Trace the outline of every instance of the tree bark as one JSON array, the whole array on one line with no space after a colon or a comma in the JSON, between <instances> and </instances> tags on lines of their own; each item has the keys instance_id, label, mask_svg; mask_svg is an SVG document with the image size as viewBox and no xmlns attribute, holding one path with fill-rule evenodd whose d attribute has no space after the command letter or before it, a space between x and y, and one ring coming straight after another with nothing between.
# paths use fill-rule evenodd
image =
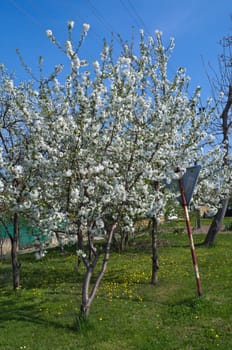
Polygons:
<instances>
[{"instance_id":1,"label":"tree bark","mask_svg":"<svg viewBox=\"0 0 232 350\"><path fill-rule=\"evenodd\" d=\"M158 277L159 262L158 259L158 249L157 245L158 237L158 224L156 219L154 217L152 220L152 230L151 234L152 238L152 271L151 284L155 285L156 283L157 285Z\"/></svg>"},{"instance_id":2,"label":"tree bark","mask_svg":"<svg viewBox=\"0 0 232 350\"><path fill-rule=\"evenodd\" d=\"M224 219L228 204L229 200L229 198L227 198L222 201L222 205L219 209L217 213L214 217L207 234L203 243L203 245L208 246L213 246L215 242L216 236L220 230L222 226L223 220Z\"/></svg>"},{"instance_id":3,"label":"tree bark","mask_svg":"<svg viewBox=\"0 0 232 350\"><path fill-rule=\"evenodd\" d=\"M77 233L77 249L79 250L83 250L83 234L81 228L81 224L79 220L78 219L77 228L78 226ZM82 260L80 255L79 257L78 255L78 260L77 265L78 269L80 265Z\"/></svg>"},{"instance_id":4,"label":"tree bark","mask_svg":"<svg viewBox=\"0 0 232 350\"><path fill-rule=\"evenodd\" d=\"M197 209L196 214L196 228L199 229L201 228L201 214L199 209Z\"/></svg>"},{"instance_id":5,"label":"tree bark","mask_svg":"<svg viewBox=\"0 0 232 350\"><path fill-rule=\"evenodd\" d=\"M3 250L4 238L0 238L0 252L1 262L3 259Z\"/></svg>"},{"instance_id":6,"label":"tree bark","mask_svg":"<svg viewBox=\"0 0 232 350\"><path fill-rule=\"evenodd\" d=\"M129 237L128 233L122 233L120 240L120 252L124 252L126 249L128 245Z\"/></svg>"},{"instance_id":7,"label":"tree bark","mask_svg":"<svg viewBox=\"0 0 232 350\"><path fill-rule=\"evenodd\" d=\"M18 244L19 238L19 229L18 214L16 213L14 214L13 223L13 227L14 231L13 236L10 237L11 241L11 259L12 263L13 283L13 289L16 290L19 288L20 284L20 265L17 259Z\"/></svg>"},{"instance_id":8,"label":"tree bark","mask_svg":"<svg viewBox=\"0 0 232 350\"><path fill-rule=\"evenodd\" d=\"M83 261L87 269L82 289L82 302L80 308L80 315L83 319L87 317L89 313L90 307L96 295L97 291L97 290L106 270L108 262L110 255L110 249L114 234L115 230L118 227L119 219L112 227L108 237L107 243L105 249L104 255L101 268L93 286L92 290L90 292L90 285L95 266L96 266L98 260L98 256L96 255L93 261L89 263L87 259L83 257Z\"/></svg>"}]
</instances>

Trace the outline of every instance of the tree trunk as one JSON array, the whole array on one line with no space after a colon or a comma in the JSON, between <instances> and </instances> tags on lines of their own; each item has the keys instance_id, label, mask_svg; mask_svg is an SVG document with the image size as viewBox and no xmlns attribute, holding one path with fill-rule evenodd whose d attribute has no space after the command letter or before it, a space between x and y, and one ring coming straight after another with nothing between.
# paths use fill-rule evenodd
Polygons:
<instances>
[{"instance_id":1,"label":"tree trunk","mask_svg":"<svg viewBox=\"0 0 232 350\"><path fill-rule=\"evenodd\" d=\"M222 201L222 205L219 209L212 222L207 234L203 243L203 245L208 246L213 246L215 242L216 237L222 226L223 220L224 219L228 204L229 200L229 198L227 198Z\"/></svg>"},{"instance_id":2,"label":"tree trunk","mask_svg":"<svg viewBox=\"0 0 232 350\"><path fill-rule=\"evenodd\" d=\"M201 214L199 209L197 209L196 214L196 228L199 229L201 228Z\"/></svg>"},{"instance_id":3,"label":"tree trunk","mask_svg":"<svg viewBox=\"0 0 232 350\"><path fill-rule=\"evenodd\" d=\"M0 238L0 252L1 262L3 259L3 250L4 238Z\"/></svg>"},{"instance_id":4,"label":"tree trunk","mask_svg":"<svg viewBox=\"0 0 232 350\"><path fill-rule=\"evenodd\" d=\"M83 285L82 290L82 302L80 308L80 313L82 318L86 318L88 316L90 308L91 302L90 298L89 297L89 290L91 279L93 272L93 266L91 265L89 266L88 266Z\"/></svg>"},{"instance_id":5,"label":"tree trunk","mask_svg":"<svg viewBox=\"0 0 232 350\"><path fill-rule=\"evenodd\" d=\"M76 244L77 250L83 250L83 234L81 228L81 224L79 220L77 222L77 234L76 232L77 238L77 242ZM78 255L77 267L79 268L80 265L82 260L81 258L82 257Z\"/></svg>"},{"instance_id":6,"label":"tree trunk","mask_svg":"<svg viewBox=\"0 0 232 350\"><path fill-rule=\"evenodd\" d=\"M14 215L13 224L14 230L13 235L14 236L10 237L11 241L11 259L12 263L13 283L13 289L16 290L19 288L20 284L20 265L17 259L17 255L19 236L19 230L18 215L16 212Z\"/></svg>"},{"instance_id":7,"label":"tree trunk","mask_svg":"<svg viewBox=\"0 0 232 350\"><path fill-rule=\"evenodd\" d=\"M129 240L129 236L128 233L122 233L120 241L120 253L125 251L127 249Z\"/></svg>"},{"instance_id":8,"label":"tree trunk","mask_svg":"<svg viewBox=\"0 0 232 350\"><path fill-rule=\"evenodd\" d=\"M97 290L106 270L108 262L110 255L110 250L115 230L118 227L119 219L112 227L108 237L107 243L105 249L104 255L101 268L99 273L94 283L92 290L90 292L90 287L92 276L98 260L98 256L95 256L94 261L90 262L84 257L82 257L82 258L87 269L82 289L82 302L80 308L80 317L84 319L88 316L90 308L91 305L96 295L97 291Z\"/></svg>"},{"instance_id":9,"label":"tree trunk","mask_svg":"<svg viewBox=\"0 0 232 350\"><path fill-rule=\"evenodd\" d=\"M156 219L154 217L152 220L152 233L151 231L152 239L152 271L151 284L156 284L158 280L158 271L159 267L158 254L158 249L157 245L158 237L158 224Z\"/></svg>"}]
</instances>

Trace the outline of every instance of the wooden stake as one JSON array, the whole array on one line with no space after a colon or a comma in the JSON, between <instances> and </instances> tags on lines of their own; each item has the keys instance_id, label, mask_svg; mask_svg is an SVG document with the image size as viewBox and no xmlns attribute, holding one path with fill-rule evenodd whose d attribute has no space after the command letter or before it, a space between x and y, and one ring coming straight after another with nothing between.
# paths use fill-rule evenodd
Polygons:
<instances>
[{"instance_id":1,"label":"wooden stake","mask_svg":"<svg viewBox=\"0 0 232 350\"><path fill-rule=\"evenodd\" d=\"M182 204L184 210L186 221L187 230L188 234L191 251L192 259L194 267L195 274L197 287L198 296L200 296L202 295L202 291L200 278L198 266L195 249L190 221L188 210L188 206L186 200L184 190L183 179L180 179L179 182L180 192L181 196Z\"/></svg>"}]
</instances>

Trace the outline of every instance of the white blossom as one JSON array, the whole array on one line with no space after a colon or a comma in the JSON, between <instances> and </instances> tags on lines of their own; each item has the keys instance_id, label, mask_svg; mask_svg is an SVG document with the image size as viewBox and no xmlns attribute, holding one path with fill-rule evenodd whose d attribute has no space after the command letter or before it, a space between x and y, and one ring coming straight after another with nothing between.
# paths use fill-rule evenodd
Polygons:
<instances>
[{"instance_id":1,"label":"white blossom","mask_svg":"<svg viewBox=\"0 0 232 350\"><path fill-rule=\"evenodd\" d=\"M17 165L13 167L13 172L16 178L20 177L23 173L23 167L21 165Z\"/></svg>"},{"instance_id":2,"label":"white blossom","mask_svg":"<svg viewBox=\"0 0 232 350\"><path fill-rule=\"evenodd\" d=\"M98 61L94 61L93 63L93 67L98 71L100 68L99 62Z\"/></svg>"},{"instance_id":3,"label":"white blossom","mask_svg":"<svg viewBox=\"0 0 232 350\"><path fill-rule=\"evenodd\" d=\"M46 34L49 39L53 38L53 35L52 30L48 30L50 29L46 30Z\"/></svg>"},{"instance_id":4,"label":"white blossom","mask_svg":"<svg viewBox=\"0 0 232 350\"><path fill-rule=\"evenodd\" d=\"M4 190L4 184L2 180L0 180L0 192L3 192Z\"/></svg>"},{"instance_id":5,"label":"white blossom","mask_svg":"<svg viewBox=\"0 0 232 350\"><path fill-rule=\"evenodd\" d=\"M82 257L85 258L86 257L86 253L85 253L80 249L76 251L76 253L78 257Z\"/></svg>"},{"instance_id":6,"label":"white blossom","mask_svg":"<svg viewBox=\"0 0 232 350\"><path fill-rule=\"evenodd\" d=\"M65 45L66 47L66 51L68 56L71 57L74 55L74 51L73 50L71 41L67 40L69 41L66 41Z\"/></svg>"},{"instance_id":7,"label":"white blossom","mask_svg":"<svg viewBox=\"0 0 232 350\"><path fill-rule=\"evenodd\" d=\"M75 22L73 20L69 20L68 23L68 29L71 30L75 27L74 26Z\"/></svg>"},{"instance_id":8,"label":"white blossom","mask_svg":"<svg viewBox=\"0 0 232 350\"><path fill-rule=\"evenodd\" d=\"M65 174L67 178L68 177L71 177L72 175L72 170L70 169L68 169Z\"/></svg>"},{"instance_id":9,"label":"white blossom","mask_svg":"<svg viewBox=\"0 0 232 350\"><path fill-rule=\"evenodd\" d=\"M86 23L84 23L82 28L84 33L87 33L89 31L90 27L90 25Z\"/></svg>"},{"instance_id":10,"label":"white blossom","mask_svg":"<svg viewBox=\"0 0 232 350\"><path fill-rule=\"evenodd\" d=\"M39 191L37 189L33 189L30 193L30 198L33 200L37 200L39 196Z\"/></svg>"},{"instance_id":11,"label":"white blossom","mask_svg":"<svg viewBox=\"0 0 232 350\"><path fill-rule=\"evenodd\" d=\"M79 69L81 65L81 62L78 56L75 54L71 62L72 67L75 69Z\"/></svg>"}]
</instances>

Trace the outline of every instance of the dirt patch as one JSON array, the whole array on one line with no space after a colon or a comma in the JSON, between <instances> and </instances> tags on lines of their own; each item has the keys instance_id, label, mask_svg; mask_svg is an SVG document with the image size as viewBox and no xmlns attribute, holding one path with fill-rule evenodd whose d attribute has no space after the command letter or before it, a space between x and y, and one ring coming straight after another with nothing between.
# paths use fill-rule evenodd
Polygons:
<instances>
[{"instance_id":1,"label":"dirt patch","mask_svg":"<svg viewBox=\"0 0 232 350\"><path fill-rule=\"evenodd\" d=\"M195 233L200 233L207 234L208 230L210 226L208 225L202 225L201 228L197 228L193 227L192 232Z\"/></svg>"},{"instance_id":2,"label":"dirt patch","mask_svg":"<svg viewBox=\"0 0 232 350\"><path fill-rule=\"evenodd\" d=\"M202 227L198 229L194 227L192 228L192 232L195 233L200 233L207 234L209 229L210 225L203 225ZM219 233L221 232L224 233L231 234L232 232L232 231L227 231L223 225Z\"/></svg>"}]
</instances>

